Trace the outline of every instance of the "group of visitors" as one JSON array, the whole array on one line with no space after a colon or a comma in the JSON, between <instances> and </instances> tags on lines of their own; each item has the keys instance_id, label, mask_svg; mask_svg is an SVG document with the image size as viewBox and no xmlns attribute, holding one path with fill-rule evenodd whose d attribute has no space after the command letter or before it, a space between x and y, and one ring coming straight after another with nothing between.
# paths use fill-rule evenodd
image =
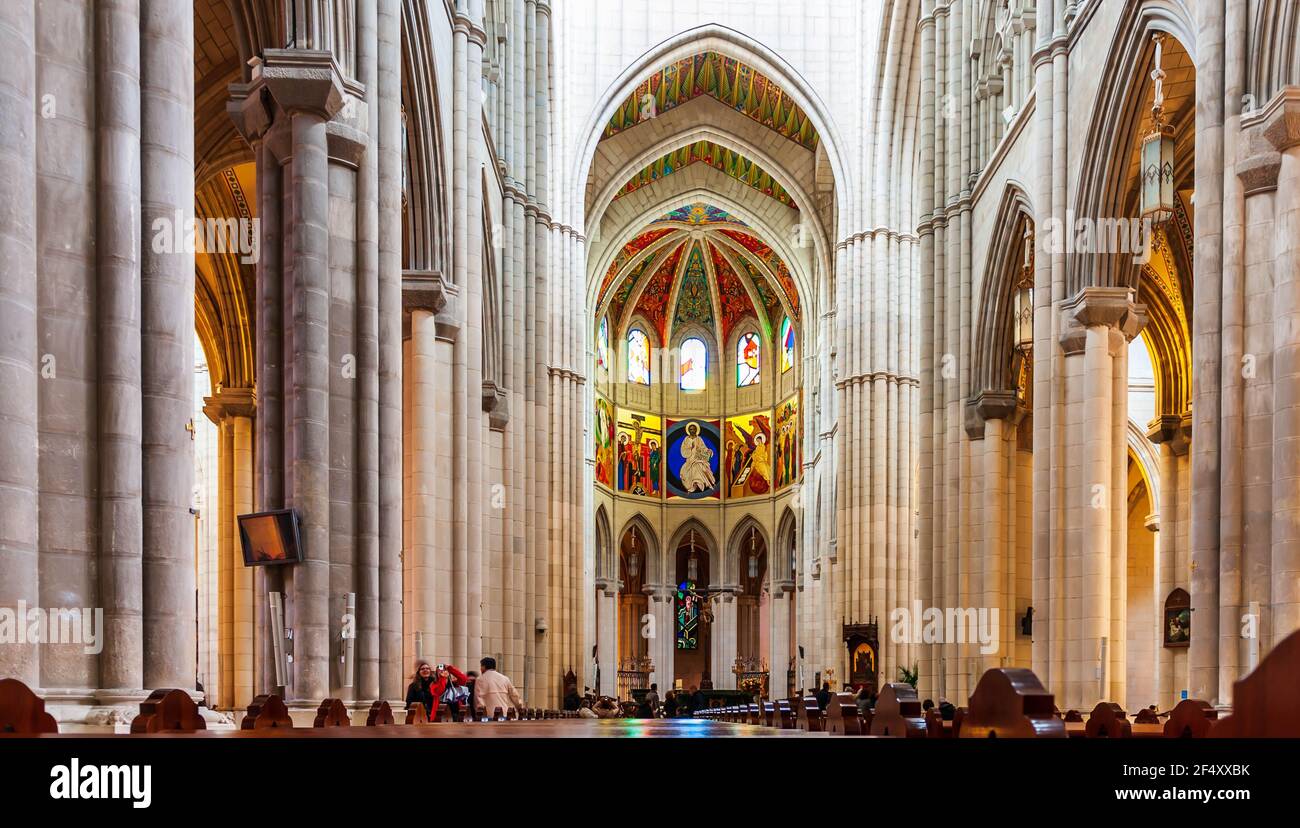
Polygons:
<instances>
[{"instance_id":1,"label":"group of visitors","mask_svg":"<svg viewBox=\"0 0 1300 828\"><path fill-rule=\"evenodd\" d=\"M446 705L455 720L461 720L467 715L480 719L492 715L498 707L503 711L511 709L522 710L524 706L522 699L510 679L498 671L495 658L485 656L480 662L481 673L473 671L464 673L451 664L432 665L425 659L417 660L412 680L407 689L406 704L408 708L415 703L422 704L430 721L436 720L439 705Z\"/></svg>"}]
</instances>

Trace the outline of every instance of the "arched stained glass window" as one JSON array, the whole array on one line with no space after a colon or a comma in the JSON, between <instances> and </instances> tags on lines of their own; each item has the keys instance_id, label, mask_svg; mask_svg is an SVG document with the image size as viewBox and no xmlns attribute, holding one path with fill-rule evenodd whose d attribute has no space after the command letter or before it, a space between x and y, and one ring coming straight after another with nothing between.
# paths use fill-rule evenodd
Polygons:
<instances>
[{"instance_id":1,"label":"arched stained glass window","mask_svg":"<svg viewBox=\"0 0 1300 828\"><path fill-rule=\"evenodd\" d=\"M793 366L795 358L794 352L795 346L795 334L789 317L784 317L781 327L782 355L782 373L790 370Z\"/></svg>"},{"instance_id":2,"label":"arched stained glass window","mask_svg":"<svg viewBox=\"0 0 1300 828\"><path fill-rule=\"evenodd\" d=\"M608 320L605 316L601 321L598 330L596 356L598 370L608 371L610 369Z\"/></svg>"},{"instance_id":3,"label":"arched stained glass window","mask_svg":"<svg viewBox=\"0 0 1300 828\"><path fill-rule=\"evenodd\" d=\"M650 386L650 345L649 340L645 332L639 329L634 329L629 332L627 339L627 382Z\"/></svg>"},{"instance_id":4,"label":"arched stained glass window","mask_svg":"<svg viewBox=\"0 0 1300 828\"><path fill-rule=\"evenodd\" d=\"M701 339L692 337L681 343L679 360L680 366L680 388L685 391L702 391L706 388L707 366L707 347Z\"/></svg>"},{"instance_id":5,"label":"arched stained glass window","mask_svg":"<svg viewBox=\"0 0 1300 828\"><path fill-rule=\"evenodd\" d=\"M761 346L757 334L752 332L742 335L737 344L736 362L737 366L737 387L744 387L757 384L760 380L761 375L760 370Z\"/></svg>"}]
</instances>

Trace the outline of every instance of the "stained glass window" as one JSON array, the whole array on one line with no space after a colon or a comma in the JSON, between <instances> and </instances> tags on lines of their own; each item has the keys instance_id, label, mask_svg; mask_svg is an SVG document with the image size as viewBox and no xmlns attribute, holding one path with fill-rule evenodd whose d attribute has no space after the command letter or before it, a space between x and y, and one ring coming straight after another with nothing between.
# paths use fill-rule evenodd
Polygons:
<instances>
[{"instance_id":1,"label":"stained glass window","mask_svg":"<svg viewBox=\"0 0 1300 828\"><path fill-rule=\"evenodd\" d=\"M701 339L692 337L683 342L680 349L680 388L685 391L700 391L705 389L706 385L707 357L707 348Z\"/></svg>"},{"instance_id":2,"label":"stained glass window","mask_svg":"<svg viewBox=\"0 0 1300 828\"><path fill-rule=\"evenodd\" d=\"M608 322L607 318L602 318L598 329L597 344L597 366L598 370L608 371L610 367L609 352L609 343Z\"/></svg>"},{"instance_id":3,"label":"stained glass window","mask_svg":"<svg viewBox=\"0 0 1300 828\"><path fill-rule=\"evenodd\" d=\"M676 597L677 616L676 631L676 649L695 650L698 646L700 606L700 597L695 591L695 582L687 580L678 585Z\"/></svg>"},{"instance_id":4,"label":"stained glass window","mask_svg":"<svg viewBox=\"0 0 1300 828\"><path fill-rule=\"evenodd\" d=\"M781 327L782 353L782 371L783 373L791 369L794 363L794 359L795 337L793 327L789 317L784 317Z\"/></svg>"},{"instance_id":5,"label":"stained glass window","mask_svg":"<svg viewBox=\"0 0 1300 828\"><path fill-rule=\"evenodd\" d=\"M650 382L650 347L649 340L645 332L639 329L634 329L628 333L627 342L628 349L627 360L627 381L648 386Z\"/></svg>"},{"instance_id":6,"label":"stained glass window","mask_svg":"<svg viewBox=\"0 0 1300 828\"><path fill-rule=\"evenodd\" d=\"M756 333L745 333L737 343L737 387L744 387L756 384L760 381L760 342Z\"/></svg>"}]
</instances>

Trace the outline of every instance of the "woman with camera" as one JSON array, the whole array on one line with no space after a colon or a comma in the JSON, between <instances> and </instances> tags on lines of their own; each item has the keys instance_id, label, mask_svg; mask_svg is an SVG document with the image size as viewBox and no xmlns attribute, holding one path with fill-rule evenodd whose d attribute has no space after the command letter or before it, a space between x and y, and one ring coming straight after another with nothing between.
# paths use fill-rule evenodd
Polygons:
<instances>
[{"instance_id":1,"label":"woman with camera","mask_svg":"<svg viewBox=\"0 0 1300 828\"><path fill-rule=\"evenodd\" d=\"M460 688L466 688L468 677L451 664L439 664L435 669L427 660L419 659L416 663L414 675L406 693L406 704L408 708L415 703L423 704L429 721L435 721L439 703L445 701L454 705L453 710L459 710L459 696Z\"/></svg>"}]
</instances>

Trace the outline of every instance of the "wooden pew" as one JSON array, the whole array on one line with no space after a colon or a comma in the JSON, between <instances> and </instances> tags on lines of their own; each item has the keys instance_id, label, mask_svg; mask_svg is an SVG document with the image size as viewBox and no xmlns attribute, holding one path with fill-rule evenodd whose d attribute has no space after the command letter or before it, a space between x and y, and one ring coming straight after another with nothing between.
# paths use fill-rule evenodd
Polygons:
<instances>
[{"instance_id":1,"label":"wooden pew","mask_svg":"<svg viewBox=\"0 0 1300 828\"><path fill-rule=\"evenodd\" d=\"M791 706L791 699L780 699L775 702L776 708L774 717L776 721L775 726L780 729L794 729L796 720L794 711Z\"/></svg>"},{"instance_id":2,"label":"wooden pew","mask_svg":"<svg viewBox=\"0 0 1300 828\"><path fill-rule=\"evenodd\" d=\"M856 697L853 693L843 692L833 695L824 716L824 731L832 735L863 735L866 731L859 713L856 701Z\"/></svg>"},{"instance_id":3,"label":"wooden pew","mask_svg":"<svg viewBox=\"0 0 1300 828\"><path fill-rule=\"evenodd\" d=\"M1275 646L1250 674L1233 684L1233 712L1211 726L1210 736L1216 738L1300 738L1300 707L1297 703L1297 689L1300 685L1300 630L1291 634Z\"/></svg>"},{"instance_id":4,"label":"wooden pew","mask_svg":"<svg viewBox=\"0 0 1300 828\"><path fill-rule=\"evenodd\" d=\"M1179 702L1171 712L1163 728L1163 735L1167 738L1204 738L1208 736L1218 716L1218 711L1204 700L1186 699Z\"/></svg>"},{"instance_id":5,"label":"wooden pew","mask_svg":"<svg viewBox=\"0 0 1300 828\"><path fill-rule=\"evenodd\" d=\"M367 718L366 725L372 727L376 726L393 725L395 722L389 703L384 700L377 700L372 705L368 713Z\"/></svg>"},{"instance_id":6,"label":"wooden pew","mask_svg":"<svg viewBox=\"0 0 1300 828\"><path fill-rule=\"evenodd\" d=\"M945 721L937 707L933 707L923 713L928 738L956 738L955 721Z\"/></svg>"},{"instance_id":7,"label":"wooden pew","mask_svg":"<svg viewBox=\"0 0 1300 828\"><path fill-rule=\"evenodd\" d=\"M889 683L884 686L877 701L869 732L873 736L889 736L901 738L924 738L926 734L925 723L921 713L921 703L914 688L905 683Z\"/></svg>"},{"instance_id":8,"label":"wooden pew","mask_svg":"<svg viewBox=\"0 0 1300 828\"><path fill-rule=\"evenodd\" d=\"M130 730L132 734L165 732L193 732L206 729L206 724L199 712L197 705L186 691L175 689L161 689L153 691L147 699L140 704L140 712L131 722Z\"/></svg>"},{"instance_id":9,"label":"wooden pew","mask_svg":"<svg viewBox=\"0 0 1300 828\"><path fill-rule=\"evenodd\" d=\"M1084 734L1088 738L1132 738L1133 734L1132 724L1128 719L1125 711L1116 702L1100 702L1094 708L1088 718Z\"/></svg>"},{"instance_id":10,"label":"wooden pew","mask_svg":"<svg viewBox=\"0 0 1300 828\"><path fill-rule=\"evenodd\" d=\"M797 721L799 729L809 732L824 732L824 720L816 695L807 695L802 698L799 708Z\"/></svg>"},{"instance_id":11,"label":"wooden pew","mask_svg":"<svg viewBox=\"0 0 1300 828\"><path fill-rule=\"evenodd\" d=\"M762 704L762 724L768 727L779 727L779 721L777 720L776 705L774 701L764 701Z\"/></svg>"},{"instance_id":12,"label":"wooden pew","mask_svg":"<svg viewBox=\"0 0 1300 828\"><path fill-rule=\"evenodd\" d=\"M271 728L293 728L293 723L286 706L280 696L273 694L263 694L255 697L249 705L240 726L242 730L266 729Z\"/></svg>"},{"instance_id":13,"label":"wooden pew","mask_svg":"<svg viewBox=\"0 0 1300 828\"><path fill-rule=\"evenodd\" d=\"M407 706L404 724L409 725L423 725L429 723L428 716L424 706L422 702L415 702ZM439 712L445 707L440 705Z\"/></svg>"},{"instance_id":14,"label":"wooden pew","mask_svg":"<svg viewBox=\"0 0 1300 828\"><path fill-rule=\"evenodd\" d=\"M57 722L52 715L45 711L45 702L21 681L10 678L0 679L0 732L24 735L33 735L58 732Z\"/></svg>"},{"instance_id":15,"label":"wooden pew","mask_svg":"<svg viewBox=\"0 0 1300 828\"><path fill-rule=\"evenodd\" d=\"M345 704L341 699L332 698L322 700L313 723L313 728L334 727L344 727L352 725Z\"/></svg>"},{"instance_id":16,"label":"wooden pew","mask_svg":"<svg viewBox=\"0 0 1300 828\"><path fill-rule=\"evenodd\" d=\"M1149 708L1143 708L1136 713L1133 720L1133 724L1160 724L1159 714L1155 711Z\"/></svg>"},{"instance_id":17,"label":"wooden pew","mask_svg":"<svg viewBox=\"0 0 1300 828\"><path fill-rule=\"evenodd\" d=\"M965 738L1064 738L1066 734L1064 722L1055 714L1052 694L1047 691L1031 670L1020 668L997 668L988 671L983 675L970 699L969 711L964 715L957 737Z\"/></svg>"}]
</instances>

